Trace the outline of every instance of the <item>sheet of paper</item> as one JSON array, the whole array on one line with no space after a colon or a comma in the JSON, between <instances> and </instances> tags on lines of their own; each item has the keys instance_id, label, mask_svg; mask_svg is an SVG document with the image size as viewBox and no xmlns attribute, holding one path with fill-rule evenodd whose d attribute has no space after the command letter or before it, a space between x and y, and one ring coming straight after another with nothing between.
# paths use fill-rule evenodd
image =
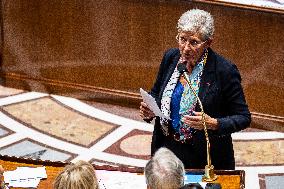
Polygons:
<instances>
[{"instance_id":1,"label":"sheet of paper","mask_svg":"<svg viewBox=\"0 0 284 189\"><path fill-rule=\"evenodd\" d=\"M168 119L170 119L170 118L165 116L161 111L156 102L155 99L144 90L141 87L140 89L140 93L143 100L143 102L144 102L148 105L149 109L153 111L153 112L156 116Z\"/></svg>"},{"instance_id":2,"label":"sheet of paper","mask_svg":"<svg viewBox=\"0 0 284 189\"><path fill-rule=\"evenodd\" d=\"M47 178L46 170L45 167L17 167L17 169L13 171L5 171L3 174L5 183L8 183L9 187L13 187L32 188L36 188L42 178Z\"/></svg>"},{"instance_id":3,"label":"sheet of paper","mask_svg":"<svg viewBox=\"0 0 284 189\"><path fill-rule=\"evenodd\" d=\"M9 183L9 187L14 187L29 188L37 188L38 185L40 181L40 179L36 179L38 178L34 179L28 179L22 180L10 181Z\"/></svg>"},{"instance_id":4,"label":"sheet of paper","mask_svg":"<svg viewBox=\"0 0 284 189\"><path fill-rule=\"evenodd\" d=\"M139 189L146 189L147 187L145 179L145 176L140 174L126 172L114 171L96 170L96 174L99 182L100 189L107 189L111 188L116 189L134 189L132 188Z\"/></svg>"},{"instance_id":5,"label":"sheet of paper","mask_svg":"<svg viewBox=\"0 0 284 189\"><path fill-rule=\"evenodd\" d=\"M17 169L15 170L17 170L23 174L24 175L26 175L26 173L29 173L29 178L47 178L47 174L45 168L46 167L17 167Z\"/></svg>"}]
</instances>

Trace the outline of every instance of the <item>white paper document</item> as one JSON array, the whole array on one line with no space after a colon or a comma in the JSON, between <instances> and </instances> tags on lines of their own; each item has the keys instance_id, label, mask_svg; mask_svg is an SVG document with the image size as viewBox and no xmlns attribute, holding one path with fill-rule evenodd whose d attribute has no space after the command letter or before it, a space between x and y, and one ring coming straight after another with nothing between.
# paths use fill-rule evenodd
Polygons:
<instances>
[{"instance_id":1,"label":"white paper document","mask_svg":"<svg viewBox=\"0 0 284 189\"><path fill-rule=\"evenodd\" d=\"M5 171L3 174L5 183L8 183L8 187L13 187L32 188L37 188L38 185L40 181L40 179L45 178L47 178L46 170L45 167L17 167L17 169L13 171Z\"/></svg>"},{"instance_id":2,"label":"white paper document","mask_svg":"<svg viewBox=\"0 0 284 189\"><path fill-rule=\"evenodd\" d=\"M141 174L125 172L116 171L96 170L96 174L100 188L101 189L146 189L147 187L145 179L145 176Z\"/></svg>"},{"instance_id":3,"label":"white paper document","mask_svg":"<svg viewBox=\"0 0 284 189\"><path fill-rule=\"evenodd\" d=\"M155 100L155 99L144 90L141 87L140 89L140 93L143 100L143 102L145 102L148 106L150 110L152 110L155 115L156 116L168 119L170 119L170 118L166 116L162 113Z\"/></svg>"}]
</instances>

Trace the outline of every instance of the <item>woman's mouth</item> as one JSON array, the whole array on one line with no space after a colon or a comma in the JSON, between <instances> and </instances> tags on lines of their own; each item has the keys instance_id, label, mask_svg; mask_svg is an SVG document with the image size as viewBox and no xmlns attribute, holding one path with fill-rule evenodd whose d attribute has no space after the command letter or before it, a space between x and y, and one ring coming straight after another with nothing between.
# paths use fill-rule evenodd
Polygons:
<instances>
[{"instance_id":1,"label":"woman's mouth","mask_svg":"<svg viewBox=\"0 0 284 189\"><path fill-rule=\"evenodd\" d=\"M190 54L184 54L184 58L188 60L192 59L194 57Z\"/></svg>"}]
</instances>

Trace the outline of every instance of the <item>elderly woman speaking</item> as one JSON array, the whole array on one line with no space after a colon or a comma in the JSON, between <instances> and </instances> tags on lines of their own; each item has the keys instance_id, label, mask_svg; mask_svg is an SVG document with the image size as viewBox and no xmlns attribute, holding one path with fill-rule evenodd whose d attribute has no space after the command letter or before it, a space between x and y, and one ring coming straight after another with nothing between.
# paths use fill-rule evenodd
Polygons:
<instances>
[{"instance_id":1,"label":"elderly woman speaking","mask_svg":"<svg viewBox=\"0 0 284 189\"><path fill-rule=\"evenodd\" d=\"M214 30L214 22L212 16L208 12L197 9L186 11L180 18L177 25L178 33L176 37L179 48L170 49L164 54L155 83L150 93L156 100L164 115L171 119L156 117L154 128L151 147L151 153L153 154L161 147L166 147L172 151L184 164L185 168L202 169L207 163L206 142L202 120L202 115L200 106L194 93L197 94L202 103L205 114L205 121L208 130L211 147L211 155L212 163L216 169L235 169L235 164L233 147L231 133L239 131L248 127L251 121L251 116L246 103L241 83L241 78L238 70L236 66L212 50L210 46L212 42ZM140 109L140 116L146 121L151 121L155 116L146 103L141 102ZM178 69L178 64L185 64L188 71L188 77L191 87L182 73Z\"/></svg>"}]
</instances>

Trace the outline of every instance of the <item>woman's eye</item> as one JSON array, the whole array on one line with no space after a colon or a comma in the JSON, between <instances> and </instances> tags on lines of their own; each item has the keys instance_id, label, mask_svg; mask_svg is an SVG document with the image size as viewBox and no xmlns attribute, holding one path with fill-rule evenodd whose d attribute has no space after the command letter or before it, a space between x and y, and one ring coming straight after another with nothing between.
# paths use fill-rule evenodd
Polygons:
<instances>
[{"instance_id":1,"label":"woman's eye","mask_svg":"<svg viewBox=\"0 0 284 189\"><path fill-rule=\"evenodd\" d=\"M193 45L197 45L199 43L196 41L191 41L192 46Z\"/></svg>"}]
</instances>

